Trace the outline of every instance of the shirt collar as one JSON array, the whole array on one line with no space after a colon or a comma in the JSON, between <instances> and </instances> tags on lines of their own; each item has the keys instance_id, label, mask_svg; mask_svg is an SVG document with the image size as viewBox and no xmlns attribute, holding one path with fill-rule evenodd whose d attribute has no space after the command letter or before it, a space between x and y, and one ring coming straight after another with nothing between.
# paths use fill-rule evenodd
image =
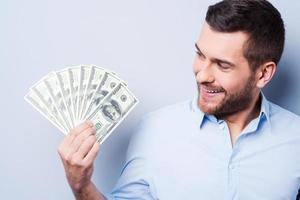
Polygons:
<instances>
[{"instance_id":1,"label":"shirt collar","mask_svg":"<svg viewBox=\"0 0 300 200\"><path fill-rule=\"evenodd\" d=\"M211 120L213 121L217 121L216 120L215 116L209 115L204 113L198 106L198 97L196 94L193 99L191 103L191 109L194 113L196 122L198 123L200 128L201 128L202 125L205 118L206 117ZM262 122L260 121L264 119L262 118L266 118L266 120L269 126L271 126L270 119L269 101L266 98L263 93L263 92L260 93L261 99L261 107L259 117L258 116L259 120L257 121Z\"/></svg>"},{"instance_id":2,"label":"shirt collar","mask_svg":"<svg viewBox=\"0 0 300 200\"><path fill-rule=\"evenodd\" d=\"M271 126L270 117L270 111L269 107L270 103L269 102L263 93L264 92L259 93L261 94L261 109L260 114L259 116L260 120L264 117L265 117L269 126Z\"/></svg>"},{"instance_id":3,"label":"shirt collar","mask_svg":"<svg viewBox=\"0 0 300 200\"><path fill-rule=\"evenodd\" d=\"M196 95L191 102L191 109L194 114L194 117L196 118L194 118L197 124L199 124L199 127L203 126L202 125L205 114L206 113L202 112L198 106L198 96Z\"/></svg>"}]
</instances>

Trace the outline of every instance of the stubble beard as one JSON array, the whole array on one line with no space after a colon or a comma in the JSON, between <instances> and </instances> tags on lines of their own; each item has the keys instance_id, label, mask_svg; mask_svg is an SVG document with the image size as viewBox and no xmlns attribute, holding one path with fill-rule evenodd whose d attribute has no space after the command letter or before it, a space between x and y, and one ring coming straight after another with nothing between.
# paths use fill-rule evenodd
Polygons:
<instances>
[{"instance_id":1,"label":"stubble beard","mask_svg":"<svg viewBox=\"0 0 300 200\"><path fill-rule=\"evenodd\" d=\"M250 76L242 90L239 91L234 93L227 93L229 92L222 88L219 89L222 89L224 93L224 97L221 101L221 102L214 106L209 106L200 96L200 84L198 84L198 105L201 110L205 113L210 115L214 115L219 118L222 118L247 109L251 104L254 98L253 90L254 86L254 76ZM209 84L203 83L202 84L208 86L209 86Z\"/></svg>"}]
</instances>

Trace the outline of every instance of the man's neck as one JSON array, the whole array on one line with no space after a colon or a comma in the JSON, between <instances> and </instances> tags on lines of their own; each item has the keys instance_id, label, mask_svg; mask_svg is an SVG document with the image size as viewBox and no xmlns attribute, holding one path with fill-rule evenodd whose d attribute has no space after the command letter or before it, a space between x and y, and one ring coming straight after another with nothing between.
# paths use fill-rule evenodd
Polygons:
<instances>
[{"instance_id":1,"label":"man's neck","mask_svg":"<svg viewBox=\"0 0 300 200\"><path fill-rule=\"evenodd\" d=\"M261 99L260 94L257 94L255 100L248 108L244 110L221 118L222 119L227 123L230 133L232 146L234 146L235 143L238 137L246 126L254 119L259 116L261 105Z\"/></svg>"}]
</instances>

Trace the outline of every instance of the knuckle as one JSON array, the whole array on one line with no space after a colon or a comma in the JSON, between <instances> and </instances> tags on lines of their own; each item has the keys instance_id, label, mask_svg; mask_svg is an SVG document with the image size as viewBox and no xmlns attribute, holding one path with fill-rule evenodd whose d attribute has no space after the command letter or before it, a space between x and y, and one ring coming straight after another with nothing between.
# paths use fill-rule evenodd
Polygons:
<instances>
[{"instance_id":1,"label":"knuckle","mask_svg":"<svg viewBox=\"0 0 300 200\"><path fill-rule=\"evenodd\" d=\"M95 142L97 139L95 135L90 135L90 140L93 142Z\"/></svg>"},{"instance_id":2,"label":"knuckle","mask_svg":"<svg viewBox=\"0 0 300 200\"><path fill-rule=\"evenodd\" d=\"M81 143L87 139L88 139L90 135L93 135L92 129L88 128L90 129L88 129L81 134L77 137L80 143Z\"/></svg>"},{"instance_id":3,"label":"knuckle","mask_svg":"<svg viewBox=\"0 0 300 200\"><path fill-rule=\"evenodd\" d=\"M87 142L90 147L91 149L94 142L95 142L95 138L93 136L89 136L87 140Z\"/></svg>"},{"instance_id":4,"label":"knuckle","mask_svg":"<svg viewBox=\"0 0 300 200\"><path fill-rule=\"evenodd\" d=\"M78 145L83 144L81 143L85 140L85 136L83 134L79 135L76 139L76 145Z\"/></svg>"},{"instance_id":5,"label":"knuckle","mask_svg":"<svg viewBox=\"0 0 300 200\"><path fill-rule=\"evenodd\" d=\"M88 121L85 121L81 123L78 127L80 127L84 129L90 126L89 125L87 122Z\"/></svg>"},{"instance_id":6,"label":"knuckle","mask_svg":"<svg viewBox=\"0 0 300 200\"><path fill-rule=\"evenodd\" d=\"M96 133L96 128L97 127L93 126L91 127L90 127L92 131L92 132Z\"/></svg>"},{"instance_id":7,"label":"knuckle","mask_svg":"<svg viewBox=\"0 0 300 200\"><path fill-rule=\"evenodd\" d=\"M86 134L87 135L92 135L94 132L93 128L91 127L87 129Z\"/></svg>"},{"instance_id":8,"label":"knuckle","mask_svg":"<svg viewBox=\"0 0 300 200\"><path fill-rule=\"evenodd\" d=\"M92 127L93 125L92 121L88 120L86 120L85 123L86 125Z\"/></svg>"},{"instance_id":9,"label":"knuckle","mask_svg":"<svg viewBox=\"0 0 300 200\"><path fill-rule=\"evenodd\" d=\"M91 169L90 168L92 164L92 161L91 163L86 161L84 161L83 160L82 165L85 170Z\"/></svg>"},{"instance_id":10,"label":"knuckle","mask_svg":"<svg viewBox=\"0 0 300 200\"><path fill-rule=\"evenodd\" d=\"M74 166L80 166L81 165L81 161L78 156L74 155L70 158L70 164Z\"/></svg>"},{"instance_id":11,"label":"knuckle","mask_svg":"<svg viewBox=\"0 0 300 200\"><path fill-rule=\"evenodd\" d=\"M71 164L72 158L71 154L67 154L69 155L64 155L63 158L67 163Z\"/></svg>"},{"instance_id":12,"label":"knuckle","mask_svg":"<svg viewBox=\"0 0 300 200\"><path fill-rule=\"evenodd\" d=\"M69 135L70 133L70 136L78 134L77 133L76 127L72 129L71 128Z\"/></svg>"},{"instance_id":13,"label":"knuckle","mask_svg":"<svg viewBox=\"0 0 300 200\"><path fill-rule=\"evenodd\" d=\"M87 143L90 145L94 144L96 141L96 136L94 135L89 135L87 139Z\"/></svg>"}]
</instances>

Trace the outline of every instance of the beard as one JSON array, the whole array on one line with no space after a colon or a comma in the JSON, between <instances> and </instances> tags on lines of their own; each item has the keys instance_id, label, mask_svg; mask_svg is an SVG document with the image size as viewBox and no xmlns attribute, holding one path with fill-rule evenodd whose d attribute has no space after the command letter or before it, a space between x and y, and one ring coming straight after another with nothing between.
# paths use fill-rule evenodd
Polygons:
<instances>
[{"instance_id":1,"label":"beard","mask_svg":"<svg viewBox=\"0 0 300 200\"><path fill-rule=\"evenodd\" d=\"M255 86L254 76L252 75L248 79L243 88L237 92L231 93L223 88L221 87L216 87L211 85L211 83L204 82L202 83L197 83L198 89L198 105L201 110L205 113L210 115L214 115L218 118L222 118L228 116L246 109L250 106L254 98L253 90ZM223 99L214 105L210 106L208 101L207 103L203 98L200 97L200 86L203 86L209 88L213 88L213 90L221 91L224 95Z\"/></svg>"}]
</instances>

